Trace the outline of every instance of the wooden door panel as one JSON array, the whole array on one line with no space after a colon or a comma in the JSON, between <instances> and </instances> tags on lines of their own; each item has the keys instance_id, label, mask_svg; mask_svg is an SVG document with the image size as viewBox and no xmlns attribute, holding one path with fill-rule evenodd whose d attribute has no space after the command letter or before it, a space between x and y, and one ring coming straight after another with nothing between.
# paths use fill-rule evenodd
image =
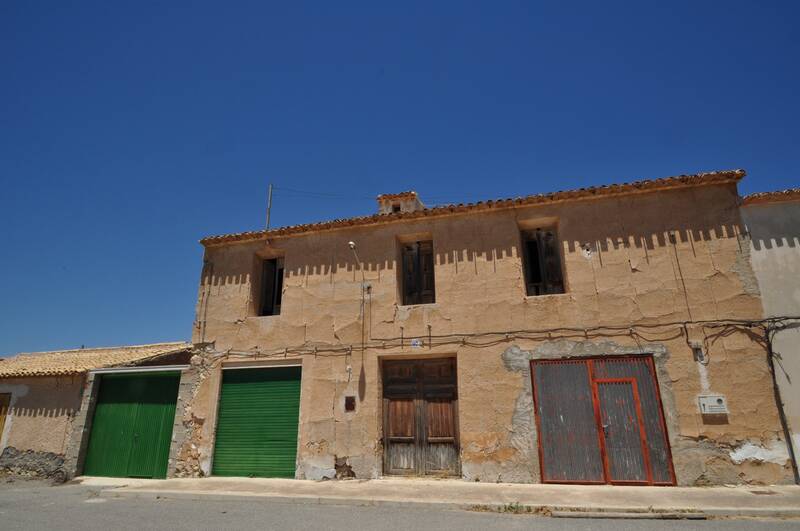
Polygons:
<instances>
[{"instance_id":1,"label":"wooden door panel","mask_svg":"<svg viewBox=\"0 0 800 531\"><path fill-rule=\"evenodd\" d=\"M455 359L386 361L383 368L384 385L384 469L388 474L411 475L456 475L460 473L457 410Z\"/></svg>"},{"instance_id":2,"label":"wooden door panel","mask_svg":"<svg viewBox=\"0 0 800 531\"><path fill-rule=\"evenodd\" d=\"M424 470L425 474L456 474L458 470L458 442L456 436L456 404L453 397L442 398L432 397L427 397L425 401L425 417L426 457Z\"/></svg>"},{"instance_id":3,"label":"wooden door panel","mask_svg":"<svg viewBox=\"0 0 800 531\"><path fill-rule=\"evenodd\" d=\"M386 428L387 453L386 462L389 473L405 475L415 473L417 468L416 421L416 403L413 397L407 398L391 398L387 400L386 411Z\"/></svg>"}]
</instances>

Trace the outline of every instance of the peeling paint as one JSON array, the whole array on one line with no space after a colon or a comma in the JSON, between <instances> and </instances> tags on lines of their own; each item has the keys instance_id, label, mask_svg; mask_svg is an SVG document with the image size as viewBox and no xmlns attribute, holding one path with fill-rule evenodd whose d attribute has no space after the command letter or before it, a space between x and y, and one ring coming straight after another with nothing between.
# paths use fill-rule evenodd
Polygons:
<instances>
[{"instance_id":1,"label":"peeling paint","mask_svg":"<svg viewBox=\"0 0 800 531\"><path fill-rule=\"evenodd\" d=\"M747 441L729 453L732 461L737 464L741 464L745 461L756 461L773 463L783 465L789 460L789 457L785 441L774 439L765 444L759 444Z\"/></svg>"}]
</instances>

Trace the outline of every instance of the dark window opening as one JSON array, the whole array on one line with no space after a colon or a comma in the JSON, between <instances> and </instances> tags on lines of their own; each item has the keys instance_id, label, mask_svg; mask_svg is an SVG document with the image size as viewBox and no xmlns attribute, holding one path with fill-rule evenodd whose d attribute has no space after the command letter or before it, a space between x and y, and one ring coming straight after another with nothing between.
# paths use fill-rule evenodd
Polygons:
<instances>
[{"instance_id":1,"label":"dark window opening","mask_svg":"<svg viewBox=\"0 0 800 531\"><path fill-rule=\"evenodd\" d=\"M528 296L565 293L558 240L554 230L537 229L522 232L522 242L526 291Z\"/></svg>"},{"instance_id":2,"label":"dark window opening","mask_svg":"<svg viewBox=\"0 0 800 531\"><path fill-rule=\"evenodd\" d=\"M393 204L392 207L392 211L393 213L397 213L401 212L401 205L399 204Z\"/></svg>"},{"instance_id":3,"label":"dark window opening","mask_svg":"<svg viewBox=\"0 0 800 531\"><path fill-rule=\"evenodd\" d=\"M435 301L433 246L431 241L423 241L402 245L402 293L403 305L424 304L436 302Z\"/></svg>"},{"instance_id":4,"label":"dark window opening","mask_svg":"<svg viewBox=\"0 0 800 531\"><path fill-rule=\"evenodd\" d=\"M280 315L284 270L283 261L282 257L273 259L264 260L262 264L261 292L259 314L261 316Z\"/></svg>"}]
</instances>

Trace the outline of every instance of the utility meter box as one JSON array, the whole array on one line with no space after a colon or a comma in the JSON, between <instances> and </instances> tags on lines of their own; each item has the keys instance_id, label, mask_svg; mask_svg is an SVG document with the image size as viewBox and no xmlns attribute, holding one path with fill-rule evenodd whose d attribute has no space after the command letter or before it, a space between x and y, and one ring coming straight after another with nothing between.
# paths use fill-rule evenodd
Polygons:
<instances>
[{"instance_id":1,"label":"utility meter box","mask_svg":"<svg viewBox=\"0 0 800 531\"><path fill-rule=\"evenodd\" d=\"M699 407L701 414L729 414L726 398L722 395L700 395L698 398Z\"/></svg>"}]
</instances>

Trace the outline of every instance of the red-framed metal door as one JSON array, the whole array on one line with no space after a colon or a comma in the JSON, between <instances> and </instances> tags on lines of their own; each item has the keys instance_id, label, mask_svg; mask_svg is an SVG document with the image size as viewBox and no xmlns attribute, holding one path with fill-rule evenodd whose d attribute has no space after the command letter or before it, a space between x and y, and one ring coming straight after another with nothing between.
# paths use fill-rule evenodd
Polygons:
<instances>
[{"instance_id":1,"label":"red-framed metal door","mask_svg":"<svg viewBox=\"0 0 800 531\"><path fill-rule=\"evenodd\" d=\"M544 482L561 483L606 483L596 418L589 366L584 360L549 360L532 363L534 404L538 441L541 474Z\"/></svg>"},{"instance_id":2,"label":"red-framed metal door","mask_svg":"<svg viewBox=\"0 0 800 531\"><path fill-rule=\"evenodd\" d=\"M632 378L619 378L617 379L598 379L593 381L596 407L601 429L604 467L607 481L617 484L652 484L652 479L647 444L636 381Z\"/></svg>"},{"instance_id":3,"label":"red-framed metal door","mask_svg":"<svg viewBox=\"0 0 800 531\"><path fill-rule=\"evenodd\" d=\"M532 360L531 372L541 475L543 483L609 483L655 485L675 485L675 477L653 359L648 355L554 360Z\"/></svg>"}]
</instances>

